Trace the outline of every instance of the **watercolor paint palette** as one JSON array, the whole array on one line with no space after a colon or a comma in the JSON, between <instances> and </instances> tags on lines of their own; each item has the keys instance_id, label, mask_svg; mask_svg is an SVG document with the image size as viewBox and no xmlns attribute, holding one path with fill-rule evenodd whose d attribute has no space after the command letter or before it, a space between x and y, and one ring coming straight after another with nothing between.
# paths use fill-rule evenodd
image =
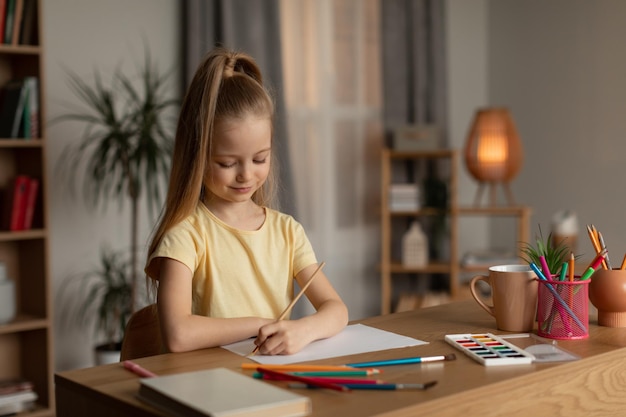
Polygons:
<instances>
[{"instance_id":1,"label":"watercolor paint palette","mask_svg":"<svg viewBox=\"0 0 626 417\"><path fill-rule=\"evenodd\" d=\"M473 359L486 366L512 365L519 364L532 364L534 357L533 355L497 336L490 333L484 333L480 334L454 334L445 336L445 341L460 350Z\"/></svg>"}]
</instances>

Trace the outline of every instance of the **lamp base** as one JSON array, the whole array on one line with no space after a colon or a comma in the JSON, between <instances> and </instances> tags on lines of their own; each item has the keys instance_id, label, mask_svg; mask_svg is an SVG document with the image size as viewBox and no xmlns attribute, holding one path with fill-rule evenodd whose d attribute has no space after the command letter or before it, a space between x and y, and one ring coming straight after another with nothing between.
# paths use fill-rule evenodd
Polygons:
<instances>
[{"instance_id":1,"label":"lamp base","mask_svg":"<svg viewBox=\"0 0 626 417\"><path fill-rule=\"evenodd\" d=\"M508 205L513 206L515 205L514 198L508 183L486 182L480 182L477 191L474 202L474 206L480 206L480 203L484 189L489 187L489 200L491 206L497 206L497 193L496 188L499 183L503 188Z\"/></svg>"}]
</instances>

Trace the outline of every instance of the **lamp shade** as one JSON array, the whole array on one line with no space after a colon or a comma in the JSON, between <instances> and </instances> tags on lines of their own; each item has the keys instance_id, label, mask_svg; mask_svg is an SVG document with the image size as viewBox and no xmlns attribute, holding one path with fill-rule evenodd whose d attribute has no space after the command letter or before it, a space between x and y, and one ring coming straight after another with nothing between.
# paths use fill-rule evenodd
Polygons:
<instances>
[{"instance_id":1,"label":"lamp shade","mask_svg":"<svg viewBox=\"0 0 626 417\"><path fill-rule=\"evenodd\" d=\"M471 175L480 182L495 183L507 183L515 177L521 168L523 160L523 154L520 140L512 118L508 109L504 108L488 108L478 110L471 126L467 139L464 152L466 166Z\"/></svg>"}]
</instances>

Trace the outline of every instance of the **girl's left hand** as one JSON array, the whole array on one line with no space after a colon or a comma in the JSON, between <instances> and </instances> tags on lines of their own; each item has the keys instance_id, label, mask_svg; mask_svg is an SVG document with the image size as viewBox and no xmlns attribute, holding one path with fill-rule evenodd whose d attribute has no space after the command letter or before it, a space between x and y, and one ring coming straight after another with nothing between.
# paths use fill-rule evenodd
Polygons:
<instances>
[{"instance_id":1,"label":"girl's left hand","mask_svg":"<svg viewBox=\"0 0 626 417\"><path fill-rule=\"evenodd\" d=\"M307 332L306 327L300 320L282 320L265 325L260 328L258 336L254 343L259 347L258 353L265 355L290 355L298 352L305 346L311 342L310 337L310 332Z\"/></svg>"}]
</instances>

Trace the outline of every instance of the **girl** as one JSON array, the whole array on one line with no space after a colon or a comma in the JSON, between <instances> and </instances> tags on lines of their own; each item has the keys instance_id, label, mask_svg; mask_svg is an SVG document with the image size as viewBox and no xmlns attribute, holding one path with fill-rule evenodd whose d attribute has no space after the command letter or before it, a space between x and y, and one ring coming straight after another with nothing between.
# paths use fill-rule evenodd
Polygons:
<instances>
[{"instance_id":1,"label":"girl","mask_svg":"<svg viewBox=\"0 0 626 417\"><path fill-rule=\"evenodd\" d=\"M218 48L211 52L199 66L182 104L177 130L170 179L165 208L149 248L145 272L157 287L157 302L163 342L169 351L178 352L223 345L255 336L259 354L294 354L314 340L332 336L344 329L348 319L347 308L321 270L305 293L317 312L297 320L275 321L291 300L294 288L293 278L303 287L317 267L316 257L301 225L291 217L268 207L274 191L272 137L273 101L262 83L261 73L253 59L247 55Z\"/></svg>"}]
</instances>

